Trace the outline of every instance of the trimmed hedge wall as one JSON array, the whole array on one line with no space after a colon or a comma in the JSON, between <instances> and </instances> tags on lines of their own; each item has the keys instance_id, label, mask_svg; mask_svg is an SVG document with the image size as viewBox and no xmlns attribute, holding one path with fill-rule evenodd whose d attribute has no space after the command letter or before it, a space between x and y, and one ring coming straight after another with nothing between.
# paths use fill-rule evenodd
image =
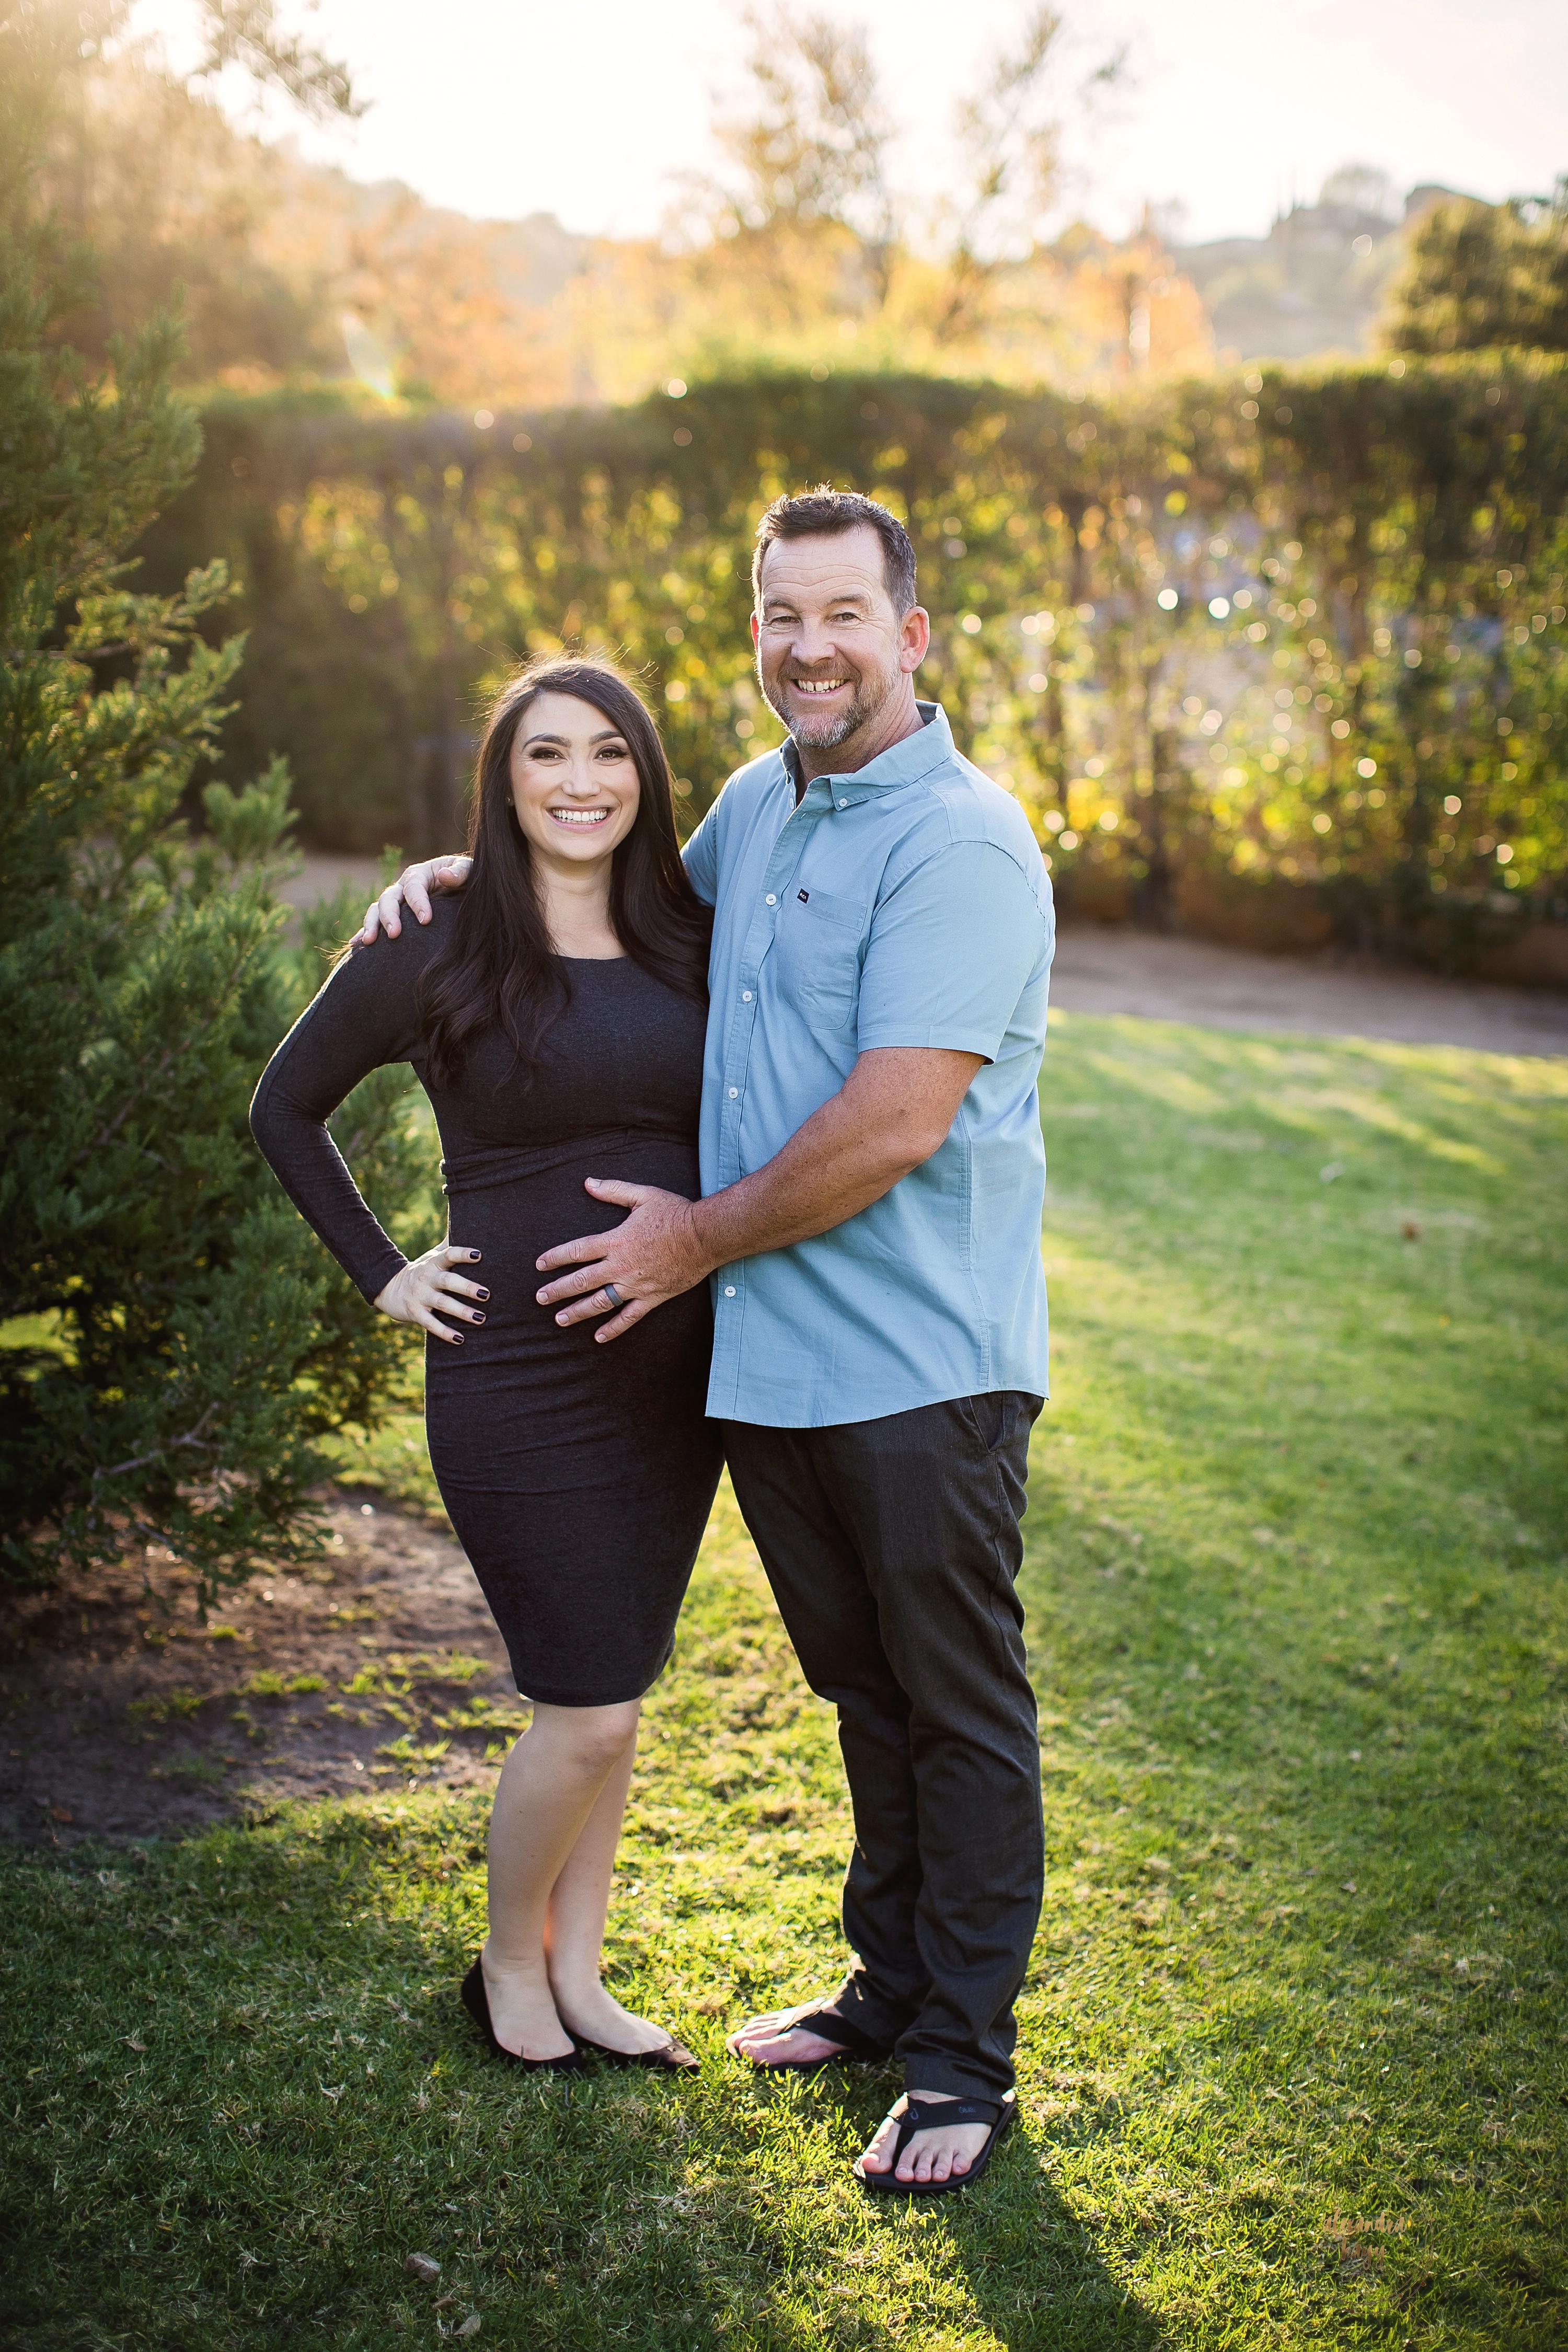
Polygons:
<instances>
[{"instance_id":1,"label":"trimmed hedge wall","mask_svg":"<svg viewBox=\"0 0 1568 2352\"><path fill-rule=\"evenodd\" d=\"M250 643L228 747L243 766L279 748L291 760L305 838L322 847L421 849L454 841L482 690L529 648L573 641L610 646L644 668L694 819L739 761L778 735L750 672L748 549L759 509L778 492L825 479L873 490L909 520L935 635L921 685L945 702L964 746L1028 805L1068 904L1166 922L1395 947L1455 962L1563 913L1568 859L1568 361L1517 352L1196 380L1101 403L920 377L770 375L712 382L631 408L468 419L310 394L209 405L201 474L143 547L158 583L219 552L234 564Z\"/></svg>"}]
</instances>

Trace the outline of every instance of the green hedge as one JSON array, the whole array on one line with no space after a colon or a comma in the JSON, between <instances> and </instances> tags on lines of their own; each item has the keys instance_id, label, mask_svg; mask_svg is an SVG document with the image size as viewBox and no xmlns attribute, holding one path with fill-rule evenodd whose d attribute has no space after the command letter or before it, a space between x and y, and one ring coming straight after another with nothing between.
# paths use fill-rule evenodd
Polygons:
<instances>
[{"instance_id":1,"label":"green hedge","mask_svg":"<svg viewBox=\"0 0 1568 2352\"><path fill-rule=\"evenodd\" d=\"M693 818L740 760L777 737L749 665L749 543L759 509L778 491L826 478L873 489L910 520L935 635L923 684L942 698L967 748L1029 805L1067 898L1162 921L1220 896L1277 908L1283 895L1344 938L1455 955L1565 909L1568 361L1512 352L1196 380L1105 402L914 377L771 375L713 382L629 408L474 419L295 395L209 405L201 475L145 547L158 579L222 551L236 567L250 643L230 747L242 761L279 748L291 759L306 836L321 846L421 848L453 840L481 688L530 647L574 640L607 644L646 667Z\"/></svg>"}]
</instances>

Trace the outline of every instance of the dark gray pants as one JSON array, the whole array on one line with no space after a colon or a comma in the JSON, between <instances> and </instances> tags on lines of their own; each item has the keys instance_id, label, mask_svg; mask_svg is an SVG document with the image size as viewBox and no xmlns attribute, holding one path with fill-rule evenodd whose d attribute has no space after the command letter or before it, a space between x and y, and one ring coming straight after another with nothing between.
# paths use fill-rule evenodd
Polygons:
<instances>
[{"instance_id":1,"label":"dark gray pants","mask_svg":"<svg viewBox=\"0 0 1568 2352\"><path fill-rule=\"evenodd\" d=\"M735 1491L810 1686L836 1705L856 1832L843 1896L843 1926L855 1958L838 2007L868 2033L896 2046L910 2088L991 2096L1013 2084L1014 2001L1024 1979L1043 1893L1043 1848L1037 1712L1026 1668L1017 1592L1029 1433L1041 1400L1008 1391L946 1402L867 1422L799 1430L726 1423L725 1444Z\"/></svg>"}]
</instances>

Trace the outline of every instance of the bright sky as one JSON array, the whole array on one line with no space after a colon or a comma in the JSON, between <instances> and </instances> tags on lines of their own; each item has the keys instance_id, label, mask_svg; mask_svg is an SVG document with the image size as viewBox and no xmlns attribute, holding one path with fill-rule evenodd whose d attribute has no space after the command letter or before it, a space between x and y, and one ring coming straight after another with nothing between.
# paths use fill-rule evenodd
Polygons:
<instances>
[{"instance_id":1,"label":"bright sky","mask_svg":"<svg viewBox=\"0 0 1568 2352\"><path fill-rule=\"evenodd\" d=\"M1489 197L1545 191L1568 165L1568 6L1553 0L1100 0L1071 7L1085 63L1118 38L1130 41L1133 82L1091 144L1080 135L1081 211L1110 232L1131 226L1144 200L1184 202L1188 239L1261 233L1293 194L1310 199L1332 168L1351 160L1384 168L1399 187L1433 180ZM353 131L304 134L301 144L364 180L398 177L432 202L492 218L551 210L574 230L632 236L657 226L674 173L706 163L711 93L732 85L747 43L738 0L581 0L546 9L536 0L280 0L279 15L348 62L372 110ZM898 159L902 184L919 193L939 176L953 98L1027 16L1026 0L851 0L844 14L868 23L892 107L909 129ZM182 63L192 52L193 0L137 0L136 26L163 32Z\"/></svg>"}]
</instances>

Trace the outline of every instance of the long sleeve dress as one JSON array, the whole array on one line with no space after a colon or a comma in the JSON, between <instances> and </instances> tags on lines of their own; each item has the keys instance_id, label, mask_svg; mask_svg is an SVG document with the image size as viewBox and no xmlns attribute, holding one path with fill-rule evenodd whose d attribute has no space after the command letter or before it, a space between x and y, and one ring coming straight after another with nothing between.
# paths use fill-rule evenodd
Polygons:
<instances>
[{"instance_id":1,"label":"long sleeve dress","mask_svg":"<svg viewBox=\"0 0 1568 2352\"><path fill-rule=\"evenodd\" d=\"M277 1050L258 1087L250 1118L256 1139L292 1202L371 1301L406 1261L368 1208L327 1130L326 1120L370 1070L408 1060L431 1097L440 1134L451 1243L483 1253L471 1276L489 1290L483 1326L462 1325L463 1347L426 1339L426 1427L431 1460L443 1499L508 1647L521 1695L546 1705L606 1706L640 1696L670 1657L676 1622L721 1466L719 1427L704 1417L712 1322L706 1286L663 1305L613 1344L598 1345L590 1321L563 1328L537 1300L536 1257L550 1245L620 1224L626 1212L595 1201L583 1187L587 1176L647 1183L695 1199L700 1191L697 1136L704 1029L702 1010L628 960L565 961L569 996L530 1079L500 1035L481 1039L455 1086L432 1085L425 1066L414 999L418 977L450 931L455 903L439 898L428 928L413 922L343 961Z\"/></svg>"}]
</instances>

